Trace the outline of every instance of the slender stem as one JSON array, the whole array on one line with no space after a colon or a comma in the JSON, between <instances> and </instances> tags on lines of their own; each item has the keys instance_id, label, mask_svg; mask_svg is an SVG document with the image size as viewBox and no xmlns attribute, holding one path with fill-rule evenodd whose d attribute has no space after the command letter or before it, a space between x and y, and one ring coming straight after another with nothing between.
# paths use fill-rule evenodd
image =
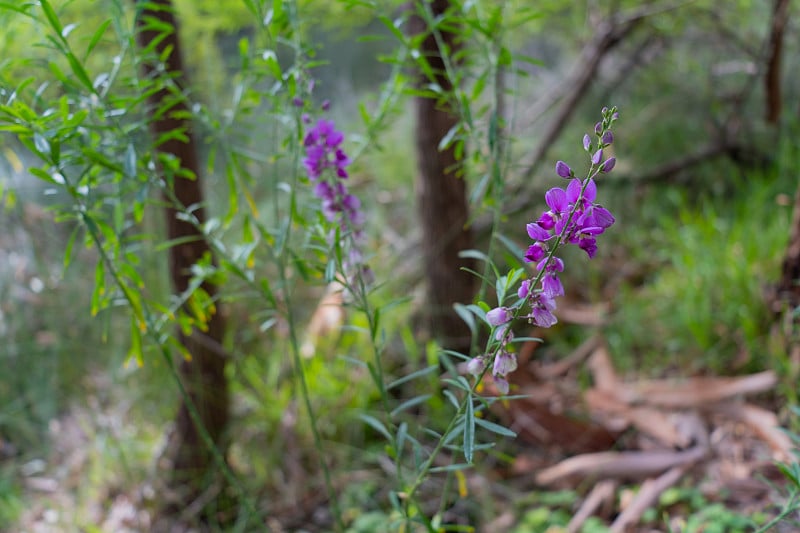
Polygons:
<instances>
[{"instance_id":1,"label":"slender stem","mask_svg":"<svg viewBox=\"0 0 800 533\"><path fill-rule=\"evenodd\" d=\"M798 507L797 502L800 495L796 490L793 490L789 501L784 506L780 513L767 523L759 528L755 533L766 533L779 523L789 516L791 514L798 511Z\"/></svg>"},{"instance_id":2,"label":"slender stem","mask_svg":"<svg viewBox=\"0 0 800 533\"><path fill-rule=\"evenodd\" d=\"M236 490L242 499L248 513L252 516L257 516L258 514L249 496L217 447L206 427L190 395L186 389L174 364L171 353L167 348L161 337L157 334L159 330L154 323L146 301L142 301L140 305L145 320L147 333L159 348L159 352L170 372L171 376L177 385L181 396L204 444L212 455L214 460L226 479ZM114 264L104 248L102 241L91 218L85 211L81 209L81 219L89 234L98 249L101 259L115 283L120 289L130 308L134 309L137 307L129 293L129 289L123 281Z\"/></svg>"}]
</instances>

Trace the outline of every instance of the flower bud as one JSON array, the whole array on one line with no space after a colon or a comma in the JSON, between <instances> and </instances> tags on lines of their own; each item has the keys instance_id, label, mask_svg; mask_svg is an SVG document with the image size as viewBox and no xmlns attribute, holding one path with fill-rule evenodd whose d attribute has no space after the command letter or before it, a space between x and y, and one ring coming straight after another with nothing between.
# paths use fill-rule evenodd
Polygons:
<instances>
[{"instance_id":1,"label":"flower bud","mask_svg":"<svg viewBox=\"0 0 800 533\"><path fill-rule=\"evenodd\" d=\"M612 131L608 130L603 133L602 138L602 143L607 146L613 143L613 136Z\"/></svg>"},{"instance_id":2,"label":"flower bud","mask_svg":"<svg viewBox=\"0 0 800 533\"><path fill-rule=\"evenodd\" d=\"M498 307L486 313L486 321L492 326L499 326L506 323L510 321L512 317L512 315L508 308L504 307Z\"/></svg>"},{"instance_id":3,"label":"flower bud","mask_svg":"<svg viewBox=\"0 0 800 533\"><path fill-rule=\"evenodd\" d=\"M615 157L611 157L605 161L600 169L601 172L606 173L611 171L614 167L616 162L616 158Z\"/></svg>"},{"instance_id":4,"label":"flower bud","mask_svg":"<svg viewBox=\"0 0 800 533\"><path fill-rule=\"evenodd\" d=\"M591 159L592 164L594 165L598 165L602 161L603 155L603 151L602 149L598 149L593 155Z\"/></svg>"},{"instance_id":5,"label":"flower bud","mask_svg":"<svg viewBox=\"0 0 800 533\"><path fill-rule=\"evenodd\" d=\"M600 135L603 129L602 122L597 122L595 125L595 126L594 130L597 135Z\"/></svg>"},{"instance_id":6,"label":"flower bud","mask_svg":"<svg viewBox=\"0 0 800 533\"><path fill-rule=\"evenodd\" d=\"M469 373L476 377L480 375L483 371L486 365L484 360L480 357L475 357L468 362L466 368Z\"/></svg>"},{"instance_id":7,"label":"flower bud","mask_svg":"<svg viewBox=\"0 0 800 533\"><path fill-rule=\"evenodd\" d=\"M588 152L590 150L591 146L591 140L589 135L585 134L583 138L583 144L584 150Z\"/></svg>"},{"instance_id":8,"label":"flower bud","mask_svg":"<svg viewBox=\"0 0 800 533\"><path fill-rule=\"evenodd\" d=\"M567 178L572 177L573 174L571 168L564 162L559 160L556 164L555 168L557 175L563 178Z\"/></svg>"}]
</instances>

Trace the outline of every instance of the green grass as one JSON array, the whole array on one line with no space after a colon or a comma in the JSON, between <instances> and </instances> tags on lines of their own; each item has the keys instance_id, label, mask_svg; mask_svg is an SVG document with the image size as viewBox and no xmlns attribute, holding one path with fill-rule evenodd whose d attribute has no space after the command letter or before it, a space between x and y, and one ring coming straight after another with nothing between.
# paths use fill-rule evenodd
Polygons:
<instances>
[{"instance_id":1,"label":"green grass","mask_svg":"<svg viewBox=\"0 0 800 533\"><path fill-rule=\"evenodd\" d=\"M774 172L753 172L747 178L735 181L731 193L721 196L706 194L697 197L689 190L655 188L641 204L641 209L651 211L655 223L626 227L628 254L646 268L641 285L625 285L614 302L615 313L607 336L617 363L626 368L648 369L657 372L677 368L690 372L710 371L724 373L734 370L763 368L770 363L764 350L772 318L764 302L766 287L777 279L789 229L791 206L785 206L785 195L791 196L795 184Z\"/></svg>"}]
</instances>

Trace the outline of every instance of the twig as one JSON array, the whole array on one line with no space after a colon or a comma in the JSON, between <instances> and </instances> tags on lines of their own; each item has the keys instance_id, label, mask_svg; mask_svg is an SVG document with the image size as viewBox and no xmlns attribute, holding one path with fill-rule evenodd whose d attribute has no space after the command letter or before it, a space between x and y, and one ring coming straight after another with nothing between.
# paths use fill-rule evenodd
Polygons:
<instances>
[{"instance_id":1,"label":"twig","mask_svg":"<svg viewBox=\"0 0 800 533\"><path fill-rule=\"evenodd\" d=\"M676 483L690 467L689 463L678 466L675 466L657 478L648 480L643 483L638 493L628 506L617 518L612 524L610 529L612 533L624 533L627 527L637 522L645 511L653 504L662 492Z\"/></svg>"},{"instance_id":2,"label":"twig","mask_svg":"<svg viewBox=\"0 0 800 533\"><path fill-rule=\"evenodd\" d=\"M594 514L601 505L613 498L617 483L615 480L605 480L596 484L566 527L568 533L577 533L589 517Z\"/></svg>"}]
</instances>

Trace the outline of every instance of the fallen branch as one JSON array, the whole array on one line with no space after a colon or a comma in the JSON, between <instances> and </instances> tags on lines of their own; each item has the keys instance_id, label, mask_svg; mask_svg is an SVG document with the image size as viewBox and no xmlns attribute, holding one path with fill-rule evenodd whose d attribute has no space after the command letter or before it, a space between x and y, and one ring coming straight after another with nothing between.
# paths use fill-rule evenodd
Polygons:
<instances>
[{"instance_id":1,"label":"fallen branch","mask_svg":"<svg viewBox=\"0 0 800 533\"><path fill-rule=\"evenodd\" d=\"M535 480L539 485L550 485L570 476L624 479L639 479L654 475L674 467L691 464L703 458L707 452L707 446L698 445L684 451L605 452L579 455L563 461L552 467L547 468L541 471L536 475Z\"/></svg>"},{"instance_id":2,"label":"fallen branch","mask_svg":"<svg viewBox=\"0 0 800 533\"><path fill-rule=\"evenodd\" d=\"M678 431L684 432L688 441L695 443L693 447L686 450L678 451L607 452L584 454L567 459L538 473L534 479L538 484L548 485L572 476L625 479L639 479L652 476L674 467L691 464L704 458L709 450L709 439L707 431L699 417L694 414L686 414L677 421L676 426Z\"/></svg>"},{"instance_id":3,"label":"fallen branch","mask_svg":"<svg viewBox=\"0 0 800 533\"><path fill-rule=\"evenodd\" d=\"M578 510L568 524L566 529L568 533L577 533L589 517L595 514L598 508L609 501L613 501L617 483L613 480L605 480L596 484L592 490L587 496Z\"/></svg>"},{"instance_id":4,"label":"fallen branch","mask_svg":"<svg viewBox=\"0 0 800 533\"><path fill-rule=\"evenodd\" d=\"M747 404L717 404L712 407L713 411L723 414L750 427L756 434L768 444L773 451L774 459L778 461L789 461L793 458L791 452L793 447L792 442L788 435L780 429L776 414L759 407Z\"/></svg>"},{"instance_id":5,"label":"fallen branch","mask_svg":"<svg viewBox=\"0 0 800 533\"><path fill-rule=\"evenodd\" d=\"M654 504L662 492L676 483L680 479L690 466L690 464L684 464L672 468L660 476L656 479L649 479L642 484L638 493L636 496L611 525L610 531L613 533L624 533L629 526L639 521L644 512Z\"/></svg>"},{"instance_id":6,"label":"fallen branch","mask_svg":"<svg viewBox=\"0 0 800 533\"><path fill-rule=\"evenodd\" d=\"M629 404L647 405L671 408L701 408L710 404L722 402L739 395L750 394L767 391L773 388L777 382L777 376L771 370L735 378L690 378L682 382L677 382L666 380L646 381L630 385L624 385L617 388L617 398Z\"/></svg>"}]
</instances>

